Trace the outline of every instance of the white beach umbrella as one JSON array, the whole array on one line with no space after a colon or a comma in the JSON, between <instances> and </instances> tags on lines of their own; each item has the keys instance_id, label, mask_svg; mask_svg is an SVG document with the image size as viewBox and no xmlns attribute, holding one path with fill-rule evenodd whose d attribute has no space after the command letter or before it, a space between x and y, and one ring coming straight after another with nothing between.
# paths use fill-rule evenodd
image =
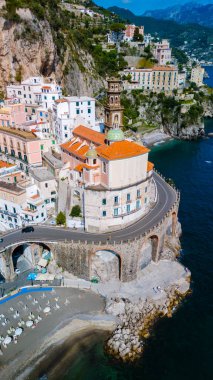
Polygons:
<instances>
[{"instance_id":1,"label":"white beach umbrella","mask_svg":"<svg viewBox=\"0 0 213 380\"><path fill-rule=\"evenodd\" d=\"M26 326L29 327L31 327L33 325L33 321L31 320L30 320L26 322Z\"/></svg>"},{"instance_id":2,"label":"white beach umbrella","mask_svg":"<svg viewBox=\"0 0 213 380\"><path fill-rule=\"evenodd\" d=\"M48 306L49 307L44 307L46 308L42 311L45 313L49 313L50 311L50 307Z\"/></svg>"},{"instance_id":3,"label":"white beach umbrella","mask_svg":"<svg viewBox=\"0 0 213 380\"><path fill-rule=\"evenodd\" d=\"M10 336L6 336L5 340L4 338L3 344L7 344L6 345L10 343L11 343L12 339Z\"/></svg>"},{"instance_id":4,"label":"white beach umbrella","mask_svg":"<svg viewBox=\"0 0 213 380\"><path fill-rule=\"evenodd\" d=\"M15 331L15 335L18 336L22 334L23 330L21 328L17 328Z\"/></svg>"}]
</instances>

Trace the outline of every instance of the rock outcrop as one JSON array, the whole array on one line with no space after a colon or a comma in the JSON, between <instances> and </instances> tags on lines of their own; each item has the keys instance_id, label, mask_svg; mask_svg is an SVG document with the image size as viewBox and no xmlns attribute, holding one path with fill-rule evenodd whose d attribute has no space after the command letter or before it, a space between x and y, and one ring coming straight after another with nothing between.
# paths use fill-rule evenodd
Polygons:
<instances>
[{"instance_id":1,"label":"rock outcrop","mask_svg":"<svg viewBox=\"0 0 213 380\"><path fill-rule=\"evenodd\" d=\"M149 338L154 323L161 317L171 317L181 300L189 292L190 282L190 272L186 270L186 279L163 290L159 286L153 290L160 295L155 299L139 299L136 303L127 298L117 298L109 300L106 306L106 311L111 314L119 318L119 323L113 334L106 343L106 352L116 358L123 361L134 361L143 353L145 341Z\"/></svg>"},{"instance_id":2,"label":"rock outcrop","mask_svg":"<svg viewBox=\"0 0 213 380\"><path fill-rule=\"evenodd\" d=\"M20 78L25 79L30 76L41 75L54 78L61 83L69 95L92 95L99 89L104 86L102 79L98 76L94 66L93 58L89 54L74 43L66 47L63 59L59 57L50 24L47 20L38 20L29 9L21 9L16 11L22 21L17 23L7 20L2 16L0 18L0 69L1 73L0 80L0 90L4 91L6 85L12 82L17 83Z\"/></svg>"}]
</instances>

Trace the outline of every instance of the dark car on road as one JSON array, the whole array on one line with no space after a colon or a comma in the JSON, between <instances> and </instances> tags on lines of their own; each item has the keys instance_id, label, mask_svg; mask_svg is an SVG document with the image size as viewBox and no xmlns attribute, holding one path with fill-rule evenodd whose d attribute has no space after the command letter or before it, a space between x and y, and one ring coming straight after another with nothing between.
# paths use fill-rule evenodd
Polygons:
<instances>
[{"instance_id":1,"label":"dark car on road","mask_svg":"<svg viewBox=\"0 0 213 380\"><path fill-rule=\"evenodd\" d=\"M22 233L24 233L33 232L34 230L35 229L31 226L28 226L22 229Z\"/></svg>"}]
</instances>

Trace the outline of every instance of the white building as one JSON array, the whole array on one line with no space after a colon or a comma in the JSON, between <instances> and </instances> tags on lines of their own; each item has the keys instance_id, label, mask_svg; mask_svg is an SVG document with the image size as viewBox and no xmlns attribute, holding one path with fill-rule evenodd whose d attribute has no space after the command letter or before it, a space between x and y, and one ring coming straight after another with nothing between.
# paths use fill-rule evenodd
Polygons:
<instances>
[{"instance_id":1,"label":"white building","mask_svg":"<svg viewBox=\"0 0 213 380\"><path fill-rule=\"evenodd\" d=\"M179 88L184 88L186 83L186 73L184 70L183 72L179 72L178 75L178 82Z\"/></svg>"},{"instance_id":2,"label":"white building","mask_svg":"<svg viewBox=\"0 0 213 380\"><path fill-rule=\"evenodd\" d=\"M165 65L171 62L172 58L171 59L172 50L170 47L169 41L165 39L164 39L160 42L158 42L154 44L155 46L153 53L156 60L158 61L159 65Z\"/></svg>"},{"instance_id":3,"label":"white building","mask_svg":"<svg viewBox=\"0 0 213 380\"><path fill-rule=\"evenodd\" d=\"M43 77L31 77L26 80L22 81L21 84L12 84L7 86L7 98L18 98L22 104L23 103L30 105L42 105L46 110L51 109L53 104L54 104L55 100L60 99L62 95L62 91L61 87L54 82L50 82L46 83Z\"/></svg>"},{"instance_id":4,"label":"white building","mask_svg":"<svg viewBox=\"0 0 213 380\"><path fill-rule=\"evenodd\" d=\"M57 184L56 180L54 176L46 167L41 167L43 168L35 168L30 171L30 175L32 179L32 181L38 188L42 198L43 199L47 209L55 208L57 197Z\"/></svg>"},{"instance_id":5,"label":"white building","mask_svg":"<svg viewBox=\"0 0 213 380\"><path fill-rule=\"evenodd\" d=\"M201 87L203 84L204 72L205 72L204 68L203 68L199 66L198 66L194 68L192 68L191 75L191 82L193 82L199 87Z\"/></svg>"},{"instance_id":6,"label":"white building","mask_svg":"<svg viewBox=\"0 0 213 380\"><path fill-rule=\"evenodd\" d=\"M145 34L144 37L144 42L145 46L147 46L151 44L152 38L151 34Z\"/></svg>"},{"instance_id":7,"label":"white building","mask_svg":"<svg viewBox=\"0 0 213 380\"><path fill-rule=\"evenodd\" d=\"M77 125L82 124L92 129L96 129L95 112L95 99L90 97L83 96L81 97L74 97L67 97L60 99L56 101L53 107L53 127L54 133L58 143L62 143L72 137L72 131Z\"/></svg>"},{"instance_id":8,"label":"white building","mask_svg":"<svg viewBox=\"0 0 213 380\"><path fill-rule=\"evenodd\" d=\"M0 221L4 226L5 228L12 229L30 224L43 223L47 219L47 215L46 206L38 191L38 187L29 180L24 179L18 183L7 183L3 181L0 181Z\"/></svg>"}]
</instances>

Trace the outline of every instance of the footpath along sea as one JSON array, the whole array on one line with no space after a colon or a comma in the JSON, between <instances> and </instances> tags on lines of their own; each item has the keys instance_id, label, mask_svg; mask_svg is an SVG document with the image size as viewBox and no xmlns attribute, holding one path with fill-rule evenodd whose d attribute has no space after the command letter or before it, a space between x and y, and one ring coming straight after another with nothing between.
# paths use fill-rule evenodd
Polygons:
<instances>
[{"instance_id":1,"label":"footpath along sea","mask_svg":"<svg viewBox=\"0 0 213 380\"><path fill-rule=\"evenodd\" d=\"M166 178L172 178L181 192L181 200L179 218L182 225L183 234L181 240L182 247L181 262L188 267L192 273L192 294L184 300L182 304L171 319L162 319L155 327L146 347L143 357L137 362L133 364L121 364L106 356L103 348L106 334L95 336L89 345L83 345L73 361L73 357L68 368L63 368L61 375L61 380L180 380L212 380L213 367L213 255L213 137L190 142L178 141L172 141L153 147L149 159L154 162L156 167ZM213 119L205 121L206 133L213 132ZM209 74L208 85L213 86L213 67L206 67Z\"/></svg>"}]
</instances>

